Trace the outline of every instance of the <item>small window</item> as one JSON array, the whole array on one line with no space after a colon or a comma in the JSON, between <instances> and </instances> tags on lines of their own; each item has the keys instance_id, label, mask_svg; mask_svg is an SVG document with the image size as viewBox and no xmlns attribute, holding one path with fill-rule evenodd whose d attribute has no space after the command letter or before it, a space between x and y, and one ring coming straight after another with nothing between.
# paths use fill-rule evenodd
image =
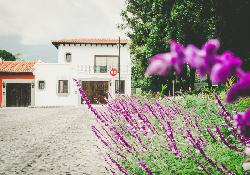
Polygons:
<instances>
[{"instance_id":1,"label":"small window","mask_svg":"<svg viewBox=\"0 0 250 175\"><path fill-rule=\"evenodd\" d=\"M58 94L68 94L68 80L59 80L58 83Z\"/></svg>"},{"instance_id":2,"label":"small window","mask_svg":"<svg viewBox=\"0 0 250 175\"><path fill-rule=\"evenodd\" d=\"M125 94L125 80L120 80L120 94ZM115 93L119 93L119 80L115 80Z\"/></svg>"},{"instance_id":3,"label":"small window","mask_svg":"<svg viewBox=\"0 0 250 175\"><path fill-rule=\"evenodd\" d=\"M38 89L42 90L45 89L45 81L38 81Z\"/></svg>"},{"instance_id":4,"label":"small window","mask_svg":"<svg viewBox=\"0 0 250 175\"><path fill-rule=\"evenodd\" d=\"M71 62L72 57L71 59L72 56L71 53L66 53L65 58L67 63L68 61L68 63Z\"/></svg>"}]
</instances>

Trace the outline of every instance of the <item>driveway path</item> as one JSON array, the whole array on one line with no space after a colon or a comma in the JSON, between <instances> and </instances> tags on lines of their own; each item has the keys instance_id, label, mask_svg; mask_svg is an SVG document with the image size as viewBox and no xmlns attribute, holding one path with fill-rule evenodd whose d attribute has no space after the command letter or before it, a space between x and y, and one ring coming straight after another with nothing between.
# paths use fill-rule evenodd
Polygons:
<instances>
[{"instance_id":1,"label":"driveway path","mask_svg":"<svg viewBox=\"0 0 250 175\"><path fill-rule=\"evenodd\" d=\"M25 174L44 175L48 174L81 175L101 175L105 174L104 163L101 153L98 153L97 149L94 145L98 143L92 133L90 127L90 125L94 122L93 117L84 107L68 107L66 108L0 108L0 175L19 174Z\"/></svg>"}]
</instances>

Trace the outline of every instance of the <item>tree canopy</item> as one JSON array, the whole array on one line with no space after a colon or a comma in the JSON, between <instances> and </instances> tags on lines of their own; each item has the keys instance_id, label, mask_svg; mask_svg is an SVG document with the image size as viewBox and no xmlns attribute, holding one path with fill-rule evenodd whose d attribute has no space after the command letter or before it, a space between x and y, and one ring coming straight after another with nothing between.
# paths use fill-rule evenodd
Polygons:
<instances>
[{"instance_id":1,"label":"tree canopy","mask_svg":"<svg viewBox=\"0 0 250 175\"><path fill-rule=\"evenodd\" d=\"M16 59L16 57L11 53L5 50L0 50L0 58L5 61L15 61Z\"/></svg>"},{"instance_id":2,"label":"tree canopy","mask_svg":"<svg viewBox=\"0 0 250 175\"><path fill-rule=\"evenodd\" d=\"M232 50L236 55L241 57L243 59L244 63L243 67L246 69L250 70L250 49L249 45L250 37L250 23L248 22L250 17L250 1L246 0L234 1L236 0L224 0L216 1L214 0L214 5L216 9L216 15L218 19L218 22L216 27L218 32L218 37L221 41L223 50Z\"/></svg>"},{"instance_id":3,"label":"tree canopy","mask_svg":"<svg viewBox=\"0 0 250 175\"><path fill-rule=\"evenodd\" d=\"M223 49L225 48L233 50L236 54L245 58L250 55L246 45L238 40L244 41L248 40L242 36L249 36L246 30L250 31L239 19L243 16L249 14L247 11L249 4L246 0L241 3L231 0L228 1L224 0L219 1L181 0L174 1L172 0L126 0L126 8L122 13L124 23L120 26L124 29L128 29L127 35L131 40L130 48L132 56L133 67L132 69L133 77L132 82L134 87L138 87L147 88L157 92L160 89L162 84L168 84L168 87L171 87L172 79L175 79L175 75L172 73L165 77L154 76L149 78L144 76L145 70L148 64L148 58L157 53L167 52L169 48L168 40L173 39L178 41L185 45L191 43L201 47L202 43L211 38L219 38L221 41ZM196 71L186 67L181 75L177 78L182 87L189 87L193 85ZM242 33L237 37L239 28ZM235 36L229 37L230 34Z\"/></svg>"}]
</instances>

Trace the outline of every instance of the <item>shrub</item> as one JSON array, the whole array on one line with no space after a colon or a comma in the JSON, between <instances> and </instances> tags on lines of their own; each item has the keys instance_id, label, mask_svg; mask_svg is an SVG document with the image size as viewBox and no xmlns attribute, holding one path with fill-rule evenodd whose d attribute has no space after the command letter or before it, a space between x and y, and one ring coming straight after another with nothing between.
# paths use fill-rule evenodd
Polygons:
<instances>
[{"instance_id":1,"label":"shrub","mask_svg":"<svg viewBox=\"0 0 250 175\"><path fill-rule=\"evenodd\" d=\"M249 108L250 104L250 98L244 98L240 99L237 103L238 111L242 112L247 110Z\"/></svg>"},{"instance_id":2,"label":"shrub","mask_svg":"<svg viewBox=\"0 0 250 175\"><path fill-rule=\"evenodd\" d=\"M247 144L247 140L238 134L236 129L232 124L231 112L227 111L216 95L217 104L205 97L199 96L192 96L173 98L166 97L161 100L151 99L150 100L144 97L122 97L112 100L98 109L93 108L81 88L79 87L83 98L91 111L95 114L98 124L92 126L92 130L101 143L107 148L105 159L107 163L106 169L113 174L191 174L242 174L243 170L239 162L243 162L243 146Z\"/></svg>"}]
</instances>

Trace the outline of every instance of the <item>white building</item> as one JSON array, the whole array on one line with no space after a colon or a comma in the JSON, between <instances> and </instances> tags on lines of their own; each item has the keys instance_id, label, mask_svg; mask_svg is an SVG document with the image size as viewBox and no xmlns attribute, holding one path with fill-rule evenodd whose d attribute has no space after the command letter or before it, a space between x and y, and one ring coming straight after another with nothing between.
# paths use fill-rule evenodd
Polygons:
<instances>
[{"instance_id":1,"label":"white building","mask_svg":"<svg viewBox=\"0 0 250 175\"><path fill-rule=\"evenodd\" d=\"M84 90L92 103L96 103L97 100L104 104L106 98L110 98L109 93L114 98L119 89L118 73L115 77L110 75L111 69L114 68L112 72L113 73L118 70L119 46L119 41L114 39L62 39L64 40L52 41L52 43L58 50L58 63L40 63L36 64L34 73L35 77L35 106L75 106L81 104L81 98L73 80L73 78L80 80ZM127 40L121 40L120 59L120 75L121 79L120 84L120 88L121 94L130 95L131 93L131 63Z\"/></svg>"}]
</instances>

